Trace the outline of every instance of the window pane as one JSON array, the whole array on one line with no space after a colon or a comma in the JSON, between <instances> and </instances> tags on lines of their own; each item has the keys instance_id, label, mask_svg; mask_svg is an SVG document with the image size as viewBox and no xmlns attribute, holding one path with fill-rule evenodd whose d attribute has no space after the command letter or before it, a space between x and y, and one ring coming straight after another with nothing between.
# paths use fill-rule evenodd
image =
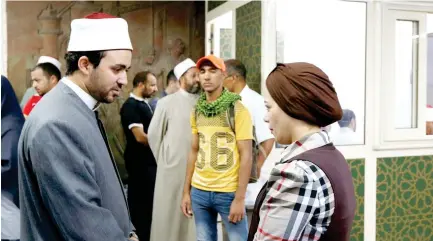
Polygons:
<instances>
[{"instance_id":1,"label":"window pane","mask_svg":"<svg viewBox=\"0 0 433 241\"><path fill-rule=\"evenodd\" d=\"M427 34L428 39L427 44L428 48L427 61L427 67L428 65L427 72L427 130L426 134L431 135L433 135L433 66L433 14L428 14L427 19L427 28L428 36Z\"/></svg>"},{"instance_id":2,"label":"window pane","mask_svg":"<svg viewBox=\"0 0 433 241\"><path fill-rule=\"evenodd\" d=\"M327 127L336 145L364 144L365 89L366 33L366 3L358 2L301 0L303 1L277 1L277 27L277 61L288 63L302 61L314 64L323 70L330 78L336 89L342 108L347 110L343 120Z\"/></svg>"},{"instance_id":3,"label":"window pane","mask_svg":"<svg viewBox=\"0 0 433 241\"><path fill-rule=\"evenodd\" d=\"M397 20L395 32L395 79L396 83L395 102L395 128L400 129L417 128L417 116L416 109L417 104L416 100L417 96L418 70L418 47L419 37L418 22L416 21Z\"/></svg>"}]
</instances>

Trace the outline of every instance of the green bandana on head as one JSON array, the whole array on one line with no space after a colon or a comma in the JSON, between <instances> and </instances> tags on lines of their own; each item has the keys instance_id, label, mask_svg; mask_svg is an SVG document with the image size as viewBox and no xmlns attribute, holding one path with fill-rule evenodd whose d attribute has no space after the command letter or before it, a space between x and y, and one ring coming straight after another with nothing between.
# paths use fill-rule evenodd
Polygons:
<instances>
[{"instance_id":1,"label":"green bandana on head","mask_svg":"<svg viewBox=\"0 0 433 241\"><path fill-rule=\"evenodd\" d=\"M206 99L206 93L202 92L196 106L196 110L200 113L207 117L212 117L224 112L230 107L234 105L236 101L241 100L241 96L237 94L233 93L230 92L225 89L224 88L221 95L216 101L208 103Z\"/></svg>"}]
</instances>

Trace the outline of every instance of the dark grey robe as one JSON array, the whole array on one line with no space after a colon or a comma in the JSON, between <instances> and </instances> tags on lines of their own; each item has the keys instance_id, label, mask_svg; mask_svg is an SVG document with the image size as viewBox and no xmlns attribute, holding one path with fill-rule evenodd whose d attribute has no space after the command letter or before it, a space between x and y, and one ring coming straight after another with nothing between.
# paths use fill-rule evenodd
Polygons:
<instances>
[{"instance_id":1,"label":"dark grey robe","mask_svg":"<svg viewBox=\"0 0 433 241\"><path fill-rule=\"evenodd\" d=\"M78 96L72 89L60 81L57 86L44 96L29 116L23 128L19 144L19 183L21 214L21 240L82 240L91 241L95 240L113 241L126 240L133 227L130 221L124 194L109 152L97 124L95 115Z\"/></svg>"}]
</instances>

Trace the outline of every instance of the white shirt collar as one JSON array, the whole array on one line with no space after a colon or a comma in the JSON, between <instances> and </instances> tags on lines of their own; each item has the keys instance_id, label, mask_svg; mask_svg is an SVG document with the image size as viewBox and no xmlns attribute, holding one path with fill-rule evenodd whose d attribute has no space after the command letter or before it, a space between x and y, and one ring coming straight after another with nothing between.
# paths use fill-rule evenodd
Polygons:
<instances>
[{"instance_id":1,"label":"white shirt collar","mask_svg":"<svg viewBox=\"0 0 433 241\"><path fill-rule=\"evenodd\" d=\"M130 95L130 97L135 99L139 101L146 102L147 104L147 100L134 94L131 92Z\"/></svg>"},{"instance_id":2,"label":"white shirt collar","mask_svg":"<svg viewBox=\"0 0 433 241\"><path fill-rule=\"evenodd\" d=\"M250 89L248 85L245 85L245 86L239 94L240 96L241 94L241 96L246 94L246 92Z\"/></svg>"},{"instance_id":3,"label":"white shirt collar","mask_svg":"<svg viewBox=\"0 0 433 241\"><path fill-rule=\"evenodd\" d=\"M87 107L93 111L97 110L100 105L101 104L89 94L82 89L76 84L66 77L63 77L61 81L73 90L78 96L86 105Z\"/></svg>"}]
</instances>

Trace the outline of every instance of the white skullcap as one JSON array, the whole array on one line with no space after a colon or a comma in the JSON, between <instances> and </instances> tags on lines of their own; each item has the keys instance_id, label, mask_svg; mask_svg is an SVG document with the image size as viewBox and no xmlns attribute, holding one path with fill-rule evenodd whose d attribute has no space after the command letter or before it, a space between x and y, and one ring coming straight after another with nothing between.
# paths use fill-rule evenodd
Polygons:
<instances>
[{"instance_id":1,"label":"white skullcap","mask_svg":"<svg viewBox=\"0 0 433 241\"><path fill-rule=\"evenodd\" d=\"M61 70L61 63L56 59L52 57L48 56L40 56L40 58L38 60L37 65L45 63L50 63L57 67L60 72Z\"/></svg>"},{"instance_id":2,"label":"white skullcap","mask_svg":"<svg viewBox=\"0 0 433 241\"><path fill-rule=\"evenodd\" d=\"M69 52L84 51L94 51L109 50L124 49L133 50L128 30L128 24L123 18L119 18L105 13L93 13L81 19L74 19L71 23L71 30L69 42L67 50Z\"/></svg>"},{"instance_id":3,"label":"white skullcap","mask_svg":"<svg viewBox=\"0 0 433 241\"><path fill-rule=\"evenodd\" d=\"M176 65L174 69L174 73L177 79L180 80L181 76L191 68L196 67L196 65L194 61L193 61L189 58L186 59L177 65Z\"/></svg>"}]
</instances>

